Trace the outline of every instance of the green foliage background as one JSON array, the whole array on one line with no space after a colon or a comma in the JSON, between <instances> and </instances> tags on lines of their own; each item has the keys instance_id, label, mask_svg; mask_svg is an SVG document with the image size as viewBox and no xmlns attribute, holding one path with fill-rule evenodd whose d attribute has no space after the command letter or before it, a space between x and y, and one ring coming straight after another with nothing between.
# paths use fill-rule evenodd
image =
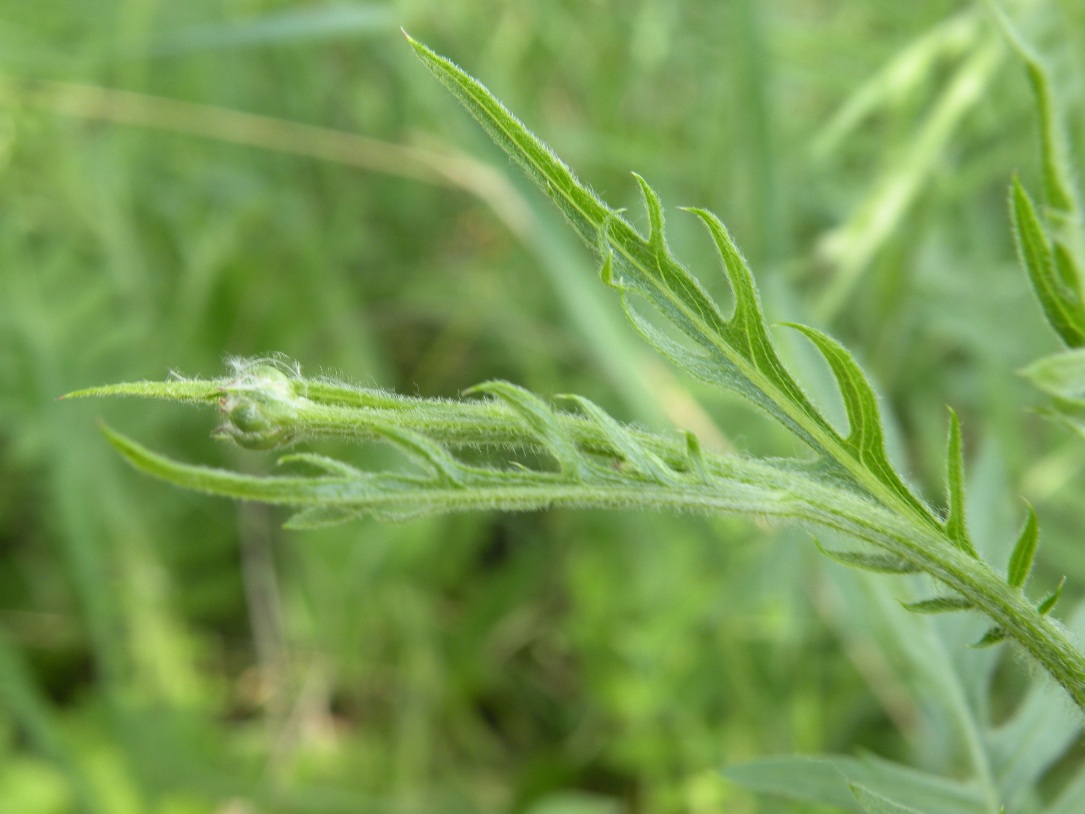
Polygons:
<instances>
[{"instance_id":1,"label":"green foliage background","mask_svg":"<svg viewBox=\"0 0 1085 814\"><path fill-rule=\"evenodd\" d=\"M1011 172L1037 187L1037 128L1024 72L981 8L931 0L908 3L753 2L328 3L3 0L0 9L0 811L47 812L786 812L815 810L758 796L718 775L720 766L775 754L869 751L952 777L967 761L940 737L937 682L909 624L982 631L982 621L900 621L894 602L909 586L863 580L820 557L804 533L742 521L586 512L451 517L389 526L366 522L315 532L282 532L277 512L186 495L130 473L92 429L97 414L178 457L263 472L270 458L204 440L212 418L144 404L55 403L56 395L93 384L182 373L218 376L223 355L283 351L312 371L428 396L452 395L482 379L508 378L541 393L582 392L626 421L693 428L706 443L767 454L792 452L792 442L740 404L672 374L637 339L574 237L417 62L396 29L402 24L476 74L609 200L640 210L631 168L646 176L666 201L716 210L751 260L770 318L818 323L848 344L876 381L917 487L940 503L947 402L966 426L973 534L993 560L1012 543L1025 495L1044 519L1037 595L1067 574L1071 601L1082 586L1082 442L1027 411L1045 401L1013 372L1056 346L1014 257L1005 202ZM1014 5L1015 16L1052 62L1076 155L1085 155L1084 12L1076 1ZM671 244L716 294L727 291L693 219L671 218ZM996 723L1009 714L1030 677L1006 659L990 694L971 701ZM797 341L791 359L816 397L834 398L827 370ZM1020 809L1033 810L1078 772L1073 746ZM952 649L946 658L963 670L988 656Z\"/></svg>"}]
</instances>

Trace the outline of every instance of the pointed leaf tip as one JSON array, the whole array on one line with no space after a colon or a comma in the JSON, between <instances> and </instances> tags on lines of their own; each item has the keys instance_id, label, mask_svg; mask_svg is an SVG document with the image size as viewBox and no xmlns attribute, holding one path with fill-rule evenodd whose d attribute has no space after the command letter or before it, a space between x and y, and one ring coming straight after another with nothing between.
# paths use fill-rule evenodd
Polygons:
<instances>
[{"instance_id":1,"label":"pointed leaf tip","mask_svg":"<svg viewBox=\"0 0 1085 814\"><path fill-rule=\"evenodd\" d=\"M443 484L452 487L464 487L464 479L461 464L441 445L419 433L389 424L370 422L370 428L377 434L401 450Z\"/></svg>"},{"instance_id":2,"label":"pointed leaf tip","mask_svg":"<svg viewBox=\"0 0 1085 814\"><path fill-rule=\"evenodd\" d=\"M710 479L710 475L699 440L695 434L689 430L685 430L684 433L686 445L686 451L687 463L691 472L695 473L703 483L708 483Z\"/></svg>"},{"instance_id":3,"label":"pointed leaf tip","mask_svg":"<svg viewBox=\"0 0 1085 814\"><path fill-rule=\"evenodd\" d=\"M1041 615L1047 615L1053 610L1059 600L1067 578L1064 575L1054 590L1038 603L1037 610Z\"/></svg>"},{"instance_id":4,"label":"pointed leaf tip","mask_svg":"<svg viewBox=\"0 0 1085 814\"><path fill-rule=\"evenodd\" d=\"M644 448L629 429L621 424L595 403L584 397L576 395L564 395L559 398L573 401L585 415L602 430L616 455L633 466L638 473L648 480L662 484L673 484L676 480L675 475L658 456Z\"/></svg>"},{"instance_id":5,"label":"pointed leaf tip","mask_svg":"<svg viewBox=\"0 0 1085 814\"><path fill-rule=\"evenodd\" d=\"M948 408L950 422L947 445L947 469L948 515L945 525L946 532L953 545L973 557L979 557L967 532L965 502L963 440L959 418L953 408Z\"/></svg>"},{"instance_id":6,"label":"pointed leaf tip","mask_svg":"<svg viewBox=\"0 0 1085 814\"><path fill-rule=\"evenodd\" d=\"M614 272L613 255L611 252L607 252L604 258L603 264L600 269L600 278L607 287L621 291L622 285L616 280Z\"/></svg>"},{"instance_id":7,"label":"pointed leaf tip","mask_svg":"<svg viewBox=\"0 0 1085 814\"><path fill-rule=\"evenodd\" d=\"M979 640L968 646L972 649L984 649L995 645L1005 640L1007 636L1006 631L1000 627L991 627Z\"/></svg>"},{"instance_id":8,"label":"pointed leaf tip","mask_svg":"<svg viewBox=\"0 0 1085 814\"><path fill-rule=\"evenodd\" d=\"M666 252L666 247L664 233L664 216L661 202L657 194L642 176L634 171L633 175L640 187L649 218L650 231L648 241L653 250L657 252Z\"/></svg>"},{"instance_id":9,"label":"pointed leaf tip","mask_svg":"<svg viewBox=\"0 0 1085 814\"><path fill-rule=\"evenodd\" d=\"M784 325L800 332L812 342L828 364L837 384L848 417L849 431L844 441L851 456L885 487L923 519L932 524L937 523L928 509L915 495L897 472L888 456L877 397L869 380L851 353L833 338L818 329L798 323L785 322Z\"/></svg>"},{"instance_id":10,"label":"pointed leaf tip","mask_svg":"<svg viewBox=\"0 0 1085 814\"><path fill-rule=\"evenodd\" d=\"M898 557L886 554L836 550L824 548L816 537L814 541L819 551L834 561L846 566L878 573L895 574L904 574L919 573L919 568Z\"/></svg>"},{"instance_id":11,"label":"pointed leaf tip","mask_svg":"<svg viewBox=\"0 0 1085 814\"><path fill-rule=\"evenodd\" d=\"M1027 504L1027 516L1010 558L1007 573L1007 582L1011 587L1022 588L1027 583L1038 547L1039 533L1039 527L1036 514L1031 504Z\"/></svg>"},{"instance_id":12,"label":"pointed leaf tip","mask_svg":"<svg viewBox=\"0 0 1085 814\"><path fill-rule=\"evenodd\" d=\"M951 596L942 596L920 601L907 603L901 603L905 609L915 613L924 614L933 614L974 609L975 605L969 600L963 597Z\"/></svg>"},{"instance_id":13,"label":"pointed leaf tip","mask_svg":"<svg viewBox=\"0 0 1085 814\"><path fill-rule=\"evenodd\" d=\"M536 395L523 388L505 381L495 380L476 385L464 391L465 395L481 393L496 397L508 405L555 459L564 474L579 480L584 473L585 461L573 438L563 428L549 405Z\"/></svg>"},{"instance_id":14,"label":"pointed leaf tip","mask_svg":"<svg viewBox=\"0 0 1085 814\"><path fill-rule=\"evenodd\" d=\"M1010 206L1018 252L1021 262L1029 276L1032 287L1049 324L1069 347L1085 346L1085 309L1060 276L1050 239L1037 213L1034 203L1018 179L1014 176L1011 186Z\"/></svg>"},{"instance_id":15,"label":"pointed leaf tip","mask_svg":"<svg viewBox=\"0 0 1085 814\"><path fill-rule=\"evenodd\" d=\"M922 814L919 810L878 793L858 783L849 783L848 787L865 814Z\"/></svg>"},{"instance_id":16,"label":"pointed leaf tip","mask_svg":"<svg viewBox=\"0 0 1085 814\"><path fill-rule=\"evenodd\" d=\"M305 530L315 530L343 524L353 521L361 517L363 513L361 510L340 506L318 506L304 509L291 516L283 525L284 529L300 531Z\"/></svg>"}]
</instances>

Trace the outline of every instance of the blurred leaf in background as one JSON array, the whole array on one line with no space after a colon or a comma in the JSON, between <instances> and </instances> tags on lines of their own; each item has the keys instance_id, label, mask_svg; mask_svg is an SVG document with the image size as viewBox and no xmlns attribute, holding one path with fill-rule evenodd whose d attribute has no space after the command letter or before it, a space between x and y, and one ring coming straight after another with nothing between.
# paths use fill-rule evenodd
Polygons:
<instances>
[{"instance_id":1,"label":"blurred leaf in background","mask_svg":"<svg viewBox=\"0 0 1085 814\"><path fill-rule=\"evenodd\" d=\"M597 512L467 516L288 533L276 512L187 496L131 474L92 430L96 411L181 456L260 473L270 460L205 440L210 424L188 412L53 402L58 395L93 383L219 372L223 356L285 352L311 370L427 396L451 395L483 379L508 378L541 393L582 392L625 421L686 426L717 446L773 454L790 442L743 406L668 373L641 345L571 234L416 62L397 30L401 24L466 64L608 198L636 208L635 168L669 200L717 210L750 257L771 318L819 322L851 346L877 381L920 489L940 488L945 402L963 414L972 471L987 486L991 546L1013 538L1011 493L1024 493L1044 516L1044 550L1034 580L1081 585L1081 444L1024 411L1040 399L1012 372L1055 348L1015 263L1004 192L1012 171L1039 187L1030 87L984 8L929 0L912 3L729 2L363 3L0 0L0 628L0 811L37 812L788 812L825 810L763 798L717 774L719 767L779 754L872 752L884 759L969 778L960 753L929 767L932 695L906 654L882 651L834 610L838 592L877 625L887 599L847 585L801 535L736 521ZM1081 5L1037 0L1010 10L1053 63L1075 155L1082 156ZM1025 679L992 661L994 723L1016 710ZM671 242L694 269L715 269L712 246L675 218ZM1032 811L1072 779L1081 756L1070 751L1022 805ZM831 402L830 377L795 345L793 362L815 397ZM964 704L956 735L984 736ZM893 796L857 776L872 801Z\"/></svg>"}]
</instances>

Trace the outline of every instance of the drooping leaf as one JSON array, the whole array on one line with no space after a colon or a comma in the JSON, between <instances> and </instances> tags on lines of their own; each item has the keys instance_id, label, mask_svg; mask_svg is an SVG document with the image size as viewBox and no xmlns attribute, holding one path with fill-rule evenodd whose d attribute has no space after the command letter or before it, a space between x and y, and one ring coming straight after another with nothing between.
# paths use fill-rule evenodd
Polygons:
<instances>
[{"instance_id":1,"label":"drooping leaf","mask_svg":"<svg viewBox=\"0 0 1085 814\"><path fill-rule=\"evenodd\" d=\"M903 607L912 612L922 614L933 614L975 609L974 603L964 597L954 596L942 596L914 602L902 603Z\"/></svg>"},{"instance_id":2,"label":"drooping leaf","mask_svg":"<svg viewBox=\"0 0 1085 814\"><path fill-rule=\"evenodd\" d=\"M529 469L467 466L434 442L422 443L408 431L384 433L427 471L425 476L393 471L369 472L343 468L344 473L313 476L257 476L173 461L104 426L101 431L122 456L138 470L184 488L228 498L304 508L321 508L329 511L302 513L294 525L326 521L339 516L332 508L392 521L451 512L484 510L525 511L551 507L598 508L655 507L711 513L735 513L787 518L808 512L796 501L795 494L815 493L824 488L799 473L754 461L730 457L713 461L711 477L703 483L690 480L657 483L638 477L622 477L614 469L584 465L577 471L550 472ZM864 517L873 506L856 509ZM846 493L839 494L841 502L849 501Z\"/></svg>"},{"instance_id":3,"label":"drooping leaf","mask_svg":"<svg viewBox=\"0 0 1085 814\"><path fill-rule=\"evenodd\" d=\"M365 513L345 507L333 506L308 507L296 513L287 520L282 526L287 529L299 531L304 530L315 530L345 524L356 520Z\"/></svg>"},{"instance_id":4,"label":"drooping leaf","mask_svg":"<svg viewBox=\"0 0 1085 814\"><path fill-rule=\"evenodd\" d=\"M658 483L675 483L677 474L668 468L665 463L639 443L630 431L609 415L597 405L584 397L567 394L564 398L574 401L604 432L618 453L641 474L647 478Z\"/></svg>"},{"instance_id":5,"label":"drooping leaf","mask_svg":"<svg viewBox=\"0 0 1085 814\"><path fill-rule=\"evenodd\" d=\"M362 471L342 461L325 456L312 453L293 453L279 457L277 465L285 465L295 463L303 463L331 475L346 477L356 477L363 476Z\"/></svg>"},{"instance_id":6,"label":"drooping leaf","mask_svg":"<svg viewBox=\"0 0 1085 814\"><path fill-rule=\"evenodd\" d=\"M917 573L920 569L915 565L898 557L883 553L876 553L834 550L823 547L820 542L815 539L815 543L820 551L831 559L847 566L878 573L897 574L906 574Z\"/></svg>"},{"instance_id":7,"label":"drooping leaf","mask_svg":"<svg viewBox=\"0 0 1085 814\"><path fill-rule=\"evenodd\" d=\"M458 488L464 485L462 467L443 446L419 433L389 424L375 424L371 427L380 435L405 452L414 460L430 472L441 484Z\"/></svg>"},{"instance_id":8,"label":"drooping leaf","mask_svg":"<svg viewBox=\"0 0 1085 814\"><path fill-rule=\"evenodd\" d=\"M995 645L1005 640L1007 636L1006 631L1000 627L992 627L986 631L980 639L969 646L974 649L984 649Z\"/></svg>"},{"instance_id":9,"label":"drooping leaf","mask_svg":"<svg viewBox=\"0 0 1085 814\"><path fill-rule=\"evenodd\" d=\"M509 405L519 416L528 428L553 456L564 473L576 477L582 476L586 464L573 439L561 425L550 408L539 398L525 389L504 381L490 381L467 389L466 394L480 393L495 396Z\"/></svg>"}]
</instances>

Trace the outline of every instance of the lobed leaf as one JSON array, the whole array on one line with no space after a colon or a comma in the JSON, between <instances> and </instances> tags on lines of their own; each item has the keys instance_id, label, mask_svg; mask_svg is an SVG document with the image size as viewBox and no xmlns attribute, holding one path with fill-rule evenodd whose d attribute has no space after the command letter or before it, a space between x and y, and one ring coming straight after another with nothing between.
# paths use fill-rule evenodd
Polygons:
<instances>
[{"instance_id":1,"label":"lobed leaf","mask_svg":"<svg viewBox=\"0 0 1085 814\"><path fill-rule=\"evenodd\" d=\"M853 482L856 488L891 506L898 506L931 528L941 528L941 523L907 486L885 456L877 410L869 410L869 385L853 360L832 349L830 361L842 385L860 400L845 396L857 410L851 438L843 439L812 403L781 360L770 337L751 272L723 224L713 214L701 209L688 209L702 221L716 245L732 290L734 305L730 317L726 319L697 280L678 262L667 246L664 234L665 220L659 198L643 178L636 176L648 213L649 233L646 239L592 191L480 83L450 61L407 36L419 57L494 139L552 199L586 243L603 257L603 280L621 291L623 303L636 328L663 354L699 378L734 389L782 423ZM629 301L632 294L646 300L694 344L695 351L681 346L643 319Z\"/></svg>"},{"instance_id":2,"label":"lobed leaf","mask_svg":"<svg viewBox=\"0 0 1085 814\"><path fill-rule=\"evenodd\" d=\"M333 434L357 441L388 440L421 465L424 473L364 472L314 456L291 458L317 467L322 474L309 477L256 477L171 461L104 427L103 431L120 453L138 469L188 488L230 497L293 506L301 510L290 522L299 527L326 525L364 514L391 520L457 511L496 509L510 511L562 506L611 508L648 507L716 513L731 512L821 524L879 547L879 555L833 552L845 564L903 573L918 569L933 576L950 594L905 606L920 614L977 608L1039 660L1085 710L1085 659L1057 624L1043 617L1056 603L1061 586L1033 609L1013 581L1026 578L1029 541L1021 543L1007 583L978 559L966 532L960 428L952 418L948 459L949 511L944 522L913 492L888 458L877 398L855 359L837 342L814 328L796 326L828 361L846 406L849 428L845 436L815 407L782 362L773 342L749 267L718 217L693 208L715 244L732 291L733 307L727 317L667 248L662 204L644 179L637 177L648 213L649 232L646 238L577 179L568 168L477 81L413 39L414 51L555 202L587 244L601 253L603 281L617 290L633 324L663 354L695 376L735 390L781 422L816 452L813 461L760 461L704 453L691 433L684 444L623 426L589 401L579 399L581 415L559 412L528 391L506 382L488 382L466 392L487 394L492 399L458 402L416 399L302 379L298 370L267 359L236 364L236 378L200 383L136 384L82 391L79 395L139 395L218 403L226 419L220 434L249 446L275 446L299 438ZM1052 248L1026 195L1020 190L1021 243L1053 292L1066 281L1057 243ZM450 450L472 446L543 452L556 459L558 471L541 471L524 467L467 465ZM684 336L676 342L638 312L644 300Z\"/></svg>"},{"instance_id":3,"label":"lobed leaf","mask_svg":"<svg viewBox=\"0 0 1085 814\"><path fill-rule=\"evenodd\" d=\"M817 329L796 323L783 323L802 333L813 342L828 363L842 395L849 424L849 434L845 440L855 458L892 492L896 494L919 515L926 517L929 511L899 476L888 458L877 398L867 378L852 355L835 340ZM974 551L965 537L963 544L951 535L958 546L974 555Z\"/></svg>"}]
</instances>

